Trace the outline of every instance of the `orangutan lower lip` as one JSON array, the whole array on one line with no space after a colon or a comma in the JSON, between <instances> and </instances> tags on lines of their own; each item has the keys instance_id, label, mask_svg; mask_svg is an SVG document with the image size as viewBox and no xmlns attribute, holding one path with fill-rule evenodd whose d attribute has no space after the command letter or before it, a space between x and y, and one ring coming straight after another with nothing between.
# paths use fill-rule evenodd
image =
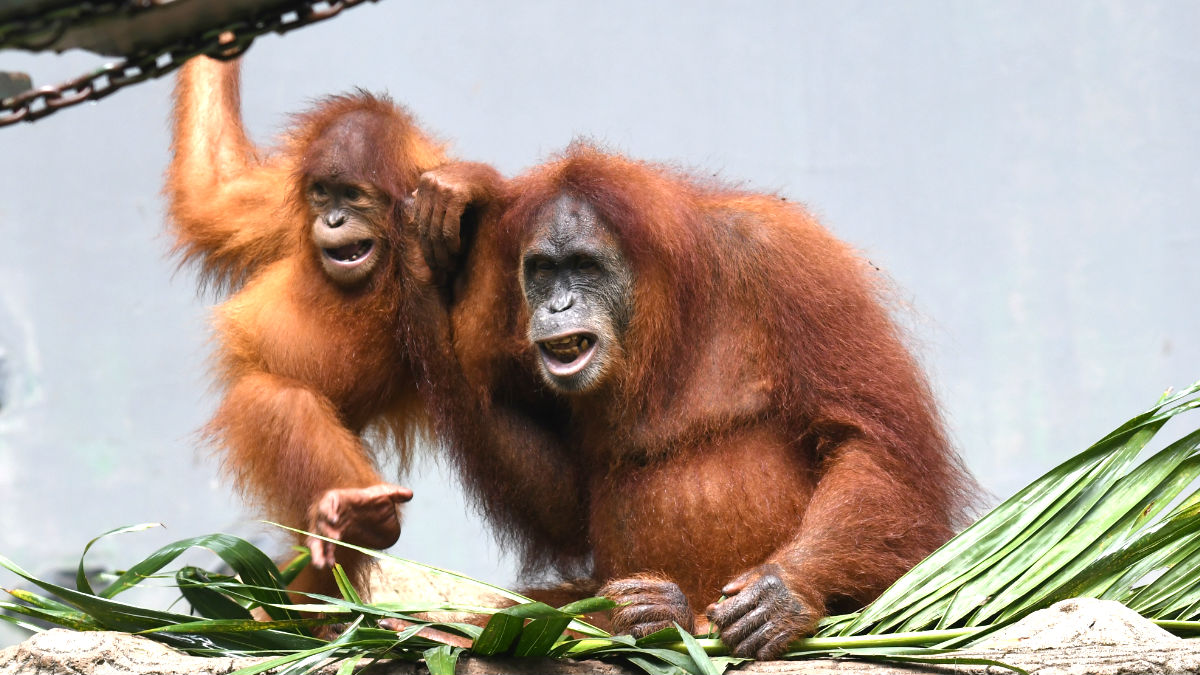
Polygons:
<instances>
[{"instance_id":1,"label":"orangutan lower lip","mask_svg":"<svg viewBox=\"0 0 1200 675\"><path fill-rule=\"evenodd\" d=\"M326 248L322 249L325 256L332 261L339 264L346 265L355 264L365 259L373 251L374 243L371 239L365 239L349 244L334 248Z\"/></svg>"},{"instance_id":2,"label":"orangutan lower lip","mask_svg":"<svg viewBox=\"0 0 1200 675\"><path fill-rule=\"evenodd\" d=\"M585 368L594 355L596 347L596 336L589 333L576 333L537 342L544 365L553 375L561 377L568 377L576 374Z\"/></svg>"}]
</instances>

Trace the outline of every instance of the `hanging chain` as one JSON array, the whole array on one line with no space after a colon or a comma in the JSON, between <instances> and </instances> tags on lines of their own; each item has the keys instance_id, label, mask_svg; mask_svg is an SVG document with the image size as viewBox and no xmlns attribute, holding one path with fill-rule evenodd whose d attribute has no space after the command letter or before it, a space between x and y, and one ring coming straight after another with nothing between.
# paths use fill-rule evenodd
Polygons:
<instances>
[{"instance_id":1,"label":"hanging chain","mask_svg":"<svg viewBox=\"0 0 1200 675\"><path fill-rule=\"evenodd\" d=\"M367 0L299 0L286 7L256 14L226 24L189 39L133 54L121 61L107 64L87 74L60 84L35 88L0 101L0 128L23 121L31 122L85 101L101 99L124 87L169 73L194 56L203 54L226 61L240 56L258 36L271 32L282 34L332 17ZM125 0L120 2L84 3L28 20L19 20L0 25L0 49L21 37L23 46L37 48L29 38L44 46L55 42L70 25L102 17L144 11L167 4L174 0Z\"/></svg>"}]
</instances>

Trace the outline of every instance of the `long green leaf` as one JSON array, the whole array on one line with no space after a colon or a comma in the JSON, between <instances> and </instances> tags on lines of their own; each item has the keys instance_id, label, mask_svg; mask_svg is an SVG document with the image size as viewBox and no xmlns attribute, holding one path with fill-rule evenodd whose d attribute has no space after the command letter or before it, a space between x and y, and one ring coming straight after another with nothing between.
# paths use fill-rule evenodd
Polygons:
<instances>
[{"instance_id":1,"label":"long green leaf","mask_svg":"<svg viewBox=\"0 0 1200 675\"><path fill-rule=\"evenodd\" d=\"M583 599L570 603L559 608L559 611L576 616L591 613L609 610L617 606L617 603L606 597L593 597Z\"/></svg>"},{"instance_id":2,"label":"long green leaf","mask_svg":"<svg viewBox=\"0 0 1200 675\"><path fill-rule=\"evenodd\" d=\"M1135 592L1125 601L1126 605L1145 616L1156 618L1170 616L1174 613L1185 608L1200 599L1200 589L1197 589L1197 578L1200 571L1200 556L1195 555L1200 549L1200 538L1194 537L1176 550L1168 562L1168 570L1156 579Z\"/></svg>"},{"instance_id":3,"label":"long green leaf","mask_svg":"<svg viewBox=\"0 0 1200 675\"><path fill-rule=\"evenodd\" d=\"M107 630L116 630L133 633L169 625L194 621L193 617L176 613L139 607L57 585L37 578L1 554L0 565L86 613ZM291 649L304 644L322 644L321 641L294 634L279 633L265 638L258 636L250 637L233 634L219 635L197 639L187 635L163 634L160 638L176 647L191 651L196 648L222 647L229 650L230 654L261 650L265 639L286 641Z\"/></svg>"},{"instance_id":4,"label":"long green leaf","mask_svg":"<svg viewBox=\"0 0 1200 675\"><path fill-rule=\"evenodd\" d=\"M186 633L199 634L222 633L252 633L269 632L278 630L289 631L299 628L311 628L338 622L337 618L314 618L306 619L279 621L259 621L252 619L205 619L189 622L168 625L144 631L140 634L151 635L158 633ZM307 649L314 646L314 639L296 635L299 640L289 640L286 645L280 645L276 648L298 648Z\"/></svg>"},{"instance_id":5,"label":"long green leaf","mask_svg":"<svg viewBox=\"0 0 1200 675\"><path fill-rule=\"evenodd\" d=\"M318 654L324 654L335 650L340 646L333 643L329 643L307 650L295 652L232 671L229 675L255 675L293 664Z\"/></svg>"},{"instance_id":6,"label":"long green leaf","mask_svg":"<svg viewBox=\"0 0 1200 675\"><path fill-rule=\"evenodd\" d=\"M208 619L239 620L253 620L250 611L221 592L207 571L189 565L177 571L175 576L177 584L183 596L197 613Z\"/></svg>"},{"instance_id":7,"label":"long green leaf","mask_svg":"<svg viewBox=\"0 0 1200 675\"><path fill-rule=\"evenodd\" d=\"M674 623L674 626L689 655L695 663L696 669L701 675L721 675L720 671L694 637L687 631L682 628L678 623Z\"/></svg>"},{"instance_id":8,"label":"long green leaf","mask_svg":"<svg viewBox=\"0 0 1200 675\"><path fill-rule=\"evenodd\" d=\"M1200 392L1200 380L1186 388L1177 392L1168 391L1163 394L1155 405L1145 412L1136 416L1115 429L1097 443L1101 443L1132 429L1161 421L1165 421L1181 413L1200 406L1200 399L1188 400L1192 396Z\"/></svg>"},{"instance_id":9,"label":"long green leaf","mask_svg":"<svg viewBox=\"0 0 1200 675\"><path fill-rule=\"evenodd\" d=\"M130 568L101 593L102 597L111 598L156 573L188 549L198 547L209 549L227 563L250 588L255 588L254 597L274 620L283 620L300 618L286 610L282 610L277 607L288 602L277 566L264 553L243 539L226 534L214 534L186 539L164 546L139 563Z\"/></svg>"},{"instance_id":10,"label":"long green leaf","mask_svg":"<svg viewBox=\"0 0 1200 675\"><path fill-rule=\"evenodd\" d=\"M631 635L616 635L608 638L595 638L589 637L565 640L557 645L551 655L555 657L585 658L591 653L619 646L632 647L640 646Z\"/></svg>"},{"instance_id":11,"label":"long green leaf","mask_svg":"<svg viewBox=\"0 0 1200 675\"><path fill-rule=\"evenodd\" d=\"M679 670L668 670L664 672L685 672L691 675L705 675L695 661L689 654L665 648L635 647L615 646L602 652L604 656L620 656L636 663L635 659L645 662L651 658L677 668ZM647 672L655 672L648 669ZM594 651L593 655L598 655Z\"/></svg>"},{"instance_id":12,"label":"long green leaf","mask_svg":"<svg viewBox=\"0 0 1200 675\"><path fill-rule=\"evenodd\" d=\"M1035 521L1050 506L1102 460L1101 451L1093 449L1066 461L1049 474L1031 484L948 542L900 578L860 614L858 618L840 631L842 635L855 634L912 606L914 599L923 598L931 592L951 593L950 584L1010 542L1018 534Z\"/></svg>"},{"instance_id":13,"label":"long green leaf","mask_svg":"<svg viewBox=\"0 0 1200 675\"><path fill-rule=\"evenodd\" d=\"M1200 390L1200 382L1180 393L1162 398L1156 406L1122 425L1093 446L1059 465L993 510L904 575L851 622L823 628L820 635L854 635L865 631L908 630L934 625L950 625L968 611L976 611L971 620L984 621L985 614L975 610L984 599L997 593L981 593L989 588L1000 593L1014 579L1028 573L1031 564L1070 534L1058 523L1081 519L1104 492L1098 485L1121 478L1134 453L1172 417L1200 405L1200 401L1188 398ZM1081 541L1072 539L1054 560L1059 570L1071 563L1071 550L1079 552ZM1020 541L1026 546L1011 559L1013 541ZM943 597L954 597L954 607L942 610ZM1024 591L1044 580L1027 577L1031 582L1022 586ZM1033 537L1033 547L1023 542ZM1081 501L1074 501L1089 488ZM1087 551L1089 544L1082 541L1082 548ZM1037 534L1049 522L1049 529ZM1059 511L1067 509L1065 519Z\"/></svg>"},{"instance_id":14,"label":"long green leaf","mask_svg":"<svg viewBox=\"0 0 1200 675\"><path fill-rule=\"evenodd\" d=\"M984 598L991 597L973 617L975 624L988 623L1001 613L1019 611L1021 604L1017 602L1063 568L1080 569L1096 557L1085 557L1084 552L1091 554L1094 543L1103 542L1112 527L1128 514L1138 514L1143 498L1171 476L1172 472L1195 451L1200 439L1200 430L1161 451L1125 475L1101 479L1089 487L1088 492L1098 493L1095 499L1082 501L1078 508L1092 504L1086 515L1068 528L1066 522L1056 524L1056 529L1065 529L1057 543L1051 546L1046 542L1029 541L1031 561L1018 558L1008 561L1020 577L1010 581L1011 575L990 575ZM1140 443L1130 442L1127 448L1136 454L1150 438L1146 437ZM1036 596L1030 602L1036 603L1041 599Z\"/></svg>"},{"instance_id":15,"label":"long green leaf","mask_svg":"<svg viewBox=\"0 0 1200 675\"><path fill-rule=\"evenodd\" d=\"M316 669L317 664L325 660L327 655L343 647L353 639L355 630L362 621L362 617L358 617L348 628L344 633L335 640L310 649L303 650L261 663L234 671L229 675L254 675L279 668L276 675L283 675L293 673L306 673Z\"/></svg>"},{"instance_id":16,"label":"long green leaf","mask_svg":"<svg viewBox=\"0 0 1200 675\"><path fill-rule=\"evenodd\" d=\"M339 591L344 599L352 603L361 604L362 600L358 594L341 564L334 564L333 572Z\"/></svg>"},{"instance_id":17,"label":"long green leaf","mask_svg":"<svg viewBox=\"0 0 1200 675\"><path fill-rule=\"evenodd\" d=\"M626 654L625 657L632 665L636 666L649 675L686 675L689 672L680 667L670 664L664 664L657 660L643 657L635 654Z\"/></svg>"},{"instance_id":18,"label":"long green leaf","mask_svg":"<svg viewBox=\"0 0 1200 675\"><path fill-rule=\"evenodd\" d=\"M1072 579L1094 561L1116 550L1139 535L1181 491L1200 475L1200 457L1190 457L1178 466L1148 494L1105 533L1099 537L1069 564L1044 581L1018 603L1011 603L995 620L1003 624L1031 604L1044 605L1046 596ZM1097 596L1104 592L1107 585L1104 578L1099 578L1088 595ZM1122 480L1136 480L1132 474ZM1117 581L1116 576L1109 576L1112 583Z\"/></svg>"},{"instance_id":19,"label":"long green leaf","mask_svg":"<svg viewBox=\"0 0 1200 675\"><path fill-rule=\"evenodd\" d=\"M571 619L562 617L548 617L530 620L521 631L520 636L514 649L514 655L518 657L545 657L550 653L562 636Z\"/></svg>"},{"instance_id":20,"label":"long green leaf","mask_svg":"<svg viewBox=\"0 0 1200 675\"><path fill-rule=\"evenodd\" d=\"M428 649L423 652L423 656L431 675L454 675L458 659L463 650L449 645L440 645L440 646Z\"/></svg>"},{"instance_id":21,"label":"long green leaf","mask_svg":"<svg viewBox=\"0 0 1200 675\"><path fill-rule=\"evenodd\" d=\"M190 616L131 606L88 593L71 589L38 579L0 553L0 565L63 600L67 603L86 612L107 628L132 632L190 620Z\"/></svg>"},{"instance_id":22,"label":"long green leaf","mask_svg":"<svg viewBox=\"0 0 1200 675\"><path fill-rule=\"evenodd\" d=\"M136 532L164 526L160 523L143 523L112 529L92 539L85 545L78 564L76 578L77 590L89 594L95 594L90 584L85 571L85 561L87 554L95 543L109 536L125 533Z\"/></svg>"},{"instance_id":23,"label":"long green leaf","mask_svg":"<svg viewBox=\"0 0 1200 675\"><path fill-rule=\"evenodd\" d=\"M496 612L489 620L480 636L476 639L472 647L474 653L485 656L494 655L508 651L520 635L525 619L503 612Z\"/></svg>"},{"instance_id":24,"label":"long green leaf","mask_svg":"<svg viewBox=\"0 0 1200 675\"><path fill-rule=\"evenodd\" d=\"M6 589L6 592L21 601L42 609L55 611L68 612L78 611L72 607L49 598L44 597L23 589Z\"/></svg>"},{"instance_id":25,"label":"long green leaf","mask_svg":"<svg viewBox=\"0 0 1200 675\"><path fill-rule=\"evenodd\" d=\"M305 568L311 563L311 552L305 547L292 547L297 551L297 555L285 565L279 569L280 580L285 587L290 585L304 568Z\"/></svg>"},{"instance_id":26,"label":"long green leaf","mask_svg":"<svg viewBox=\"0 0 1200 675\"><path fill-rule=\"evenodd\" d=\"M1192 637L1200 634L1200 621L1164 620L1155 620L1154 623L1165 630L1177 635L1188 637Z\"/></svg>"},{"instance_id":27,"label":"long green leaf","mask_svg":"<svg viewBox=\"0 0 1200 675\"><path fill-rule=\"evenodd\" d=\"M361 616L356 618L338 638L328 644L336 649L326 652L315 652L290 664L278 671L277 675L305 675L319 669L328 663L331 657L354 643L357 637L357 630L365 618Z\"/></svg>"},{"instance_id":28,"label":"long green leaf","mask_svg":"<svg viewBox=\"0 0 1200 675\"><path fill-rule=\"evenodd\" d=\"M356 666L367 655L363 654L357 654L342 662L335 675L352 675ZM449 674L453 675L453 671ZM431 675L437 675L432 673L431 673Z\"/></svg>"},{"instance_id":29,"label":"long green leaf","mask_svg":"<svg viewBox=\"0 0 1200 675\"><path fill-rule=\"evenodd\" d=\"M1060 491L1051 493L1056 497L1049 503L1042 504L1023 521L1020 512L1023 506L1006 502L980 521L1001 517L1005 509L1017 511L1009 522L1024 524L1021 528L1009 527L993 532L976 542L967 539L963 544L971 545L980 558L968 568L969 559L963 559L958 565L956 579L926 593L932 602L920 604L909 601L911 609L899 611L880 621L871 629L871 633L898 632L920 630L935 624L953 625L987 596L988 575L999 569L1006 569L1000 564L1013 555L1027 555L1035 548L1030 542L1044 541L1047 535L1036 537L1059 518L1069 519L1072 515L1063 513L1090 482L1095 480L1113 460L1112 451L1122 449L1124 445L1115 443L1112 447L1103 448L1104 452L1081 474L1054 482ZM967 534L969 530L948 542L946 547ZM950 598L950 603L942 604L942 597ZM983 557L985 550L991 553ZM1054 537L1053 531L1047 536Z\"/></svg>"},{"instance_id":30,"label":"long green leaf","mask_svg":"<svg viewBox=\"0 0 1200 675\"><path fill-rule=\"evenodd\" d=\"M1108 586L1110 576L1120 573L1131 565L1146 558L1161 556L1184 536L1190 536L1200 532L1200 505L1195 505L1188 509L1175 514L1162 526L1153 532L1137 539L1118 551L1105 556L1089 565L1074 578L1048 594L1040 605L1028 606L1008 619L1009 623L1020 619L1039 608L1061 600L1076 597L1096 597L1084 591L1089 588ZM945 641L938 646L958 647L967 642L963 639ZM971 637L976 639L1006 624L991 624L985 632Z\"/></svg>"},{"instance_id":31,"label":"long green leaf","mask_svg":"<svg viewBox=\"0 0 1200 675\"><path fill-rule=\"evenodd\" d=\"M1119 585L1110 588L1104 593L1126 593L1138 579L1126 570L1147 568L1146 572L1159 566L1175 552L1186 539L1200 535L1200 504L1194 504L1187 508L1173 514L1160 526L1143 536L1127 544L1124 548L1102 557L1083 570L1076 579L1056 590L1055 595L1061 598L1082 596L1092 597L1087 591L1097 585L1093 579L1114 571L1123 572ZM1149 565L1137 564L1151 561Z\"/></svg>"},{"instance_id":32,"label":"long green leaf","mask_svg":"<svg viewBox=\"0 0 1200 675\"><path fill-rule=\"evenodd\" d=\"M1088 542L1081 532L1080 522L1091 513L1104 495L1133 464L1138 454L1154 435L1162 423L1150 427L1138 428L1111 438L1101 445L1107 454L1094 470L1085 476L1057 502L1042 514L1027 534L1003 549L1002 555L960 588L954 603L947 611L945 625L955 625L970 613L971 618L966 625L983 625L991 615L985 608L979 609L989 598L1001 596L1015 588L1017 592L1011 598L1019 598L1037 581L1036 576L1028 586L1020 585L1018 578L1032 570L1045 569L1047 577L1068 561L1073 554L1086 547ZM903 629L915 629L917 625L906 625Z\"/></svg>"},{"instance_id":33,"label":"long green leaf","mask_svg":"<svg viewBox=\"0 0 1200 675\"><path fill-rule=\"evenodd\" d=\"M0 619L32 634L35 634L43 632L43 628L37 625L29 623L9 614L0 613Z\"/></svg>"},{"instance_id":34,"label":"long green leaf","mask_svg":"<svg viewBox=\"0 0 1200 675\"><path fill-rule=\"evenodd\" d=\"M14 603L0 601L0 610L22 615L30 618L37 619L68 628L81 631L96 630L103 630L102 626L85 613L77 611L67 611L52 609L47 609Z\"/></svg>"}]
</instances>

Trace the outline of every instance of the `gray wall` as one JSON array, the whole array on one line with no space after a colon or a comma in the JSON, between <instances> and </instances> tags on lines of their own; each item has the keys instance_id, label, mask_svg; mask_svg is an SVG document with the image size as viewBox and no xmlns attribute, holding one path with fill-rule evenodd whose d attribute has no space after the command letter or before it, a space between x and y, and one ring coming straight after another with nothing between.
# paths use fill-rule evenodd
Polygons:
<instances>
[{"instance_id":1,"label":"gray wall","mask_svg":"<svg viewBox=\"0 0 1200 675\"><path fill-rule=\"evenodd\" d=\"M1197 194L1200 184L1200 8L1191 3L877 3L409 2L389 0L289 36L261 38L245 59L246 117L256 139L267 141L289 113L319 95L358 86L390 92L466 156L518 172L585 134L634 156L673 161L806 202L833 229L889 272L911 309L915 341L935 384L957 443L985 487L1001 498L1152 402L1162 389L1200 378ZM162 542L234 526L244 514L191 437L216 404L206 375L208 298L196 295L194 275L166 258L159 181L167 159L166 119L171 81L155 81L33 124L0 130L0 504L0 551L37 571L71 564L88 538L121 524L162 520L169 532L126 536L97 547L95 562L121 567ZM501 556L446 474L427 462L409 482L417 490L397 552L503 583L512 581L513 561ZM38 56L4 53L0 68L30 71L39 85L64 79L98 61L89 55Z\"/></svg>"}]
</instances>

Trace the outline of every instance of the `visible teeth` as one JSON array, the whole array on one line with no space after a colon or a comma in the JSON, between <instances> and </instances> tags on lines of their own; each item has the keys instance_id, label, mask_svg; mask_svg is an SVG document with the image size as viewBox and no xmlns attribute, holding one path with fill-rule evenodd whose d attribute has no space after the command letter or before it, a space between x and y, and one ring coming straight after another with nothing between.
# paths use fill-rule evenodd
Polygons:
<instances>
[{"instance_id":1,"label":"visible teeth","mask_svg":"<svg viewBox=\"0 0 1200 675\"><path fill-rule=\"evenodd\" d=\"M325 249L327 255L332 259L341 262L356 262L364 258L369 255L372 249L372 244L369 240L365 240L356 244L339 247Z\"/></svg>"},{"instance_id":2,"label":"visible teeth","mask_svg":"<svg viewBox=\"0 0 1200 675\"><path fill-rule=\"evenodd\" d=\"M561 362L568 363L574 361L593 344L590 338L577 334L541 342L543 348Z\"/></svg>"}]
</instances>

